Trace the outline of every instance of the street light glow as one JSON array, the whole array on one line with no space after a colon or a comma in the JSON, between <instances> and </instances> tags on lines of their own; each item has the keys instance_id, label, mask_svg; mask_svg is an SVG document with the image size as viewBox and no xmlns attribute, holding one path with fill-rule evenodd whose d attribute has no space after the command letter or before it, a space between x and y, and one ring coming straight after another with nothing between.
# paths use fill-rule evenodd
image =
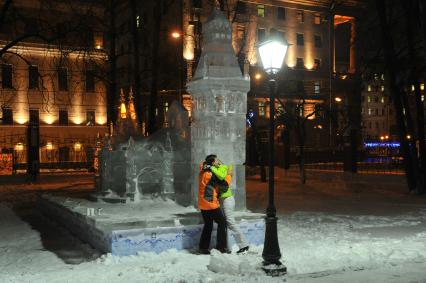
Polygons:
<instances>
[{"instance_id":1,"label":"street light glow","mask_svg":"<svg viewBox=\"0 0 426 283\"><path fill-rule=\"evenodd\" d=\"M258 80L262 77L260 73L256 73L255 78L257 80Z\"/></svg>"},{"instance_id":2,"label":"street light glow","mask_svg":"<svg viewBox=\"0 0 426 283\"><path fill-rule=\"evenodd\" d=\"M338 102L342 102L342 98L338 97L335 97L335 101Z\"/></svg>"},{"instance_id":3,"label":"street light glow","mask_svg":"<svg viewBox=\"0 0 426 283\"><path fill-rule=\"evenodd\" d=\"M179 32L175 31L176 32L172 32L171 36L176 39L179 38L181 37L179 36L181 36Z\"/></svg>"},{"instance_id":4,"label":"street light glow","mask_svg":"<svg viewBox=\"0 0 426 283\"><path fill-rule=\"evenodd\" d=\"M258 48L263 67L269 75L275 74L279 72L283 64L286 53L287 53L288 45L287 43L281 40L275 39L271 39L259 44Z\"/></svg>"}]
</instances>

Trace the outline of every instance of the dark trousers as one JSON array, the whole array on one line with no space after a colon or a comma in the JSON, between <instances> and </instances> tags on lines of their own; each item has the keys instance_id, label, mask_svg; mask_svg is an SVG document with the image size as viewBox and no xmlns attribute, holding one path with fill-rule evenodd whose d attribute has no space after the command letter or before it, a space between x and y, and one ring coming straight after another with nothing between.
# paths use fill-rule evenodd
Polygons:
<instances>
[{"instance_id":1,"label":"dark trousers","mask_svg":"<svg viewBox=\"0 0 426 283\"><path fill-rule=\"evenodd\" d=\"M204 224L200 240L199 247L201 249L208 249L210 245L212 229L213 229L213 221L218 224L217 231L217 243L216 248L219 250L227 248L226 231L226 220L223 213L220 208L212 210L201 210L202 215L204 222Z\"/></svg>"}]
</instances>

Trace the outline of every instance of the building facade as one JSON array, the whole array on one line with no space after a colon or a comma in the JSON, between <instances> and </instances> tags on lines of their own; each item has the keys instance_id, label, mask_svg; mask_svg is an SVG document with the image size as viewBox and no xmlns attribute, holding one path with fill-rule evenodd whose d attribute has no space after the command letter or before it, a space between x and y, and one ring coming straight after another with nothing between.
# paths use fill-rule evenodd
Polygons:
<instances>
[{"instance_id":1,"label":"building facade","mask_svg":"<svg viewBox=\"0 0 426 283\"><path fill-rule=\"evenodd\" d=\"M27 169L29 143L35 143L38 153L32 157L38 156L37 166L42 169L93 168L94 149L97 140L108 132L106 112L106 87L99 75L99 68L104 68L107 57L103 51L103 36L86 25L83 32L70 24L77 22L86 11L102 14L101 8L95 6L85 7L79 5L77 10L53 0L48 8L43 5L45 1L15 1L6 17L15 25L16 29L2 29L0 45L1 58L0 119L0 152L5 153L13 153L14 169ZM36 128L37 137L29 135L29 126ZM20 18L10 18L18 13Z\"/></svg>"}]
</instances>

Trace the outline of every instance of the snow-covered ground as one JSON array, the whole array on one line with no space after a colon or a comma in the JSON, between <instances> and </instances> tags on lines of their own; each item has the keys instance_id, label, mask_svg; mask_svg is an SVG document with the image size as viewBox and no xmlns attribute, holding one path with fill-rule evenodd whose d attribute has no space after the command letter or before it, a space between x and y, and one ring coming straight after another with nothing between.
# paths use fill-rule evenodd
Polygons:
<instances>
[{"instance_id":1,"label":"snow-covered ground","mask_svg":"<svg viewBox=\"0 0 426 283\"><path fill-rule=\"evenodd\" d=\"M379 187L370 186L353 188L345 185L340 181L332 183L326 180L310 181L307 185L301 186L294 179L288 177L277 181L277 206L279 213L278 233L283 262L288 268L289 274L283 278L274 278L266 277L260 268L262 259L262 247L254 248L246 255L224 255L214 252L210 255L194 255L191 251L179 252L174 250L159 254L143 253L129 257L116 257L109 255L104 255L92 260L86 259L78 264L67 264L55 253L46 248L41 234L18 216L9 203L0 203L0 282L186 282L284 282L377 282L426 282L426 202L424 197L413 196L405 193L404 188L395 187L387 191ZM266 203L266 184L260 184L255 178L247 181L248 207L255 211L261 211ZM70 244L64 239L64 246Z\"/></svg>"}]
</instances>

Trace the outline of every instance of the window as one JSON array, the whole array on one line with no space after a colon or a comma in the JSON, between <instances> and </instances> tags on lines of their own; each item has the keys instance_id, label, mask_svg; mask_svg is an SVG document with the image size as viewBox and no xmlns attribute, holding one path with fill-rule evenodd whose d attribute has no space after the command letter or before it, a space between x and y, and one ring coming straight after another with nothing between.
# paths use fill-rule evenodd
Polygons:
<instances>
[{"instance_id":1,"label":"window","mask_svg":"<svg viewBox=\"0 0 426 283\"><path fill-rule=\"evenodd\" d=\"M297 45L302 46L304 45L304 35L300 33L297 33Z\"/></svg>"},{"instance_id":2,"label":"window","mask_svg":"<svg viewBox=\"0 0 426 283\"><path fill-rule=\"evenodd\" d=\"M303 58L297 58L296 64L296 68L304 68L304 62Z\"/></svg>"},{"instance_id":3,"label":"window","mask_svg":"<svg viewBox=\"0 0 426 283\"><path fill-rule=\"evenodd\" d=\"M383 107L382 109L381 113L382 111L381 115L384 116L385 114L385 109Z\"/></svg>"},{"instance_id":4,"label":"window","mask_svg":"<svg viewBox=\"0 0 426 283\"><path fill-rule=\"evenodd\" d=\"M385 86L383 85L381 85L381 91L384 92L385 88Z\"/></svg>"},{"instance_id":5,"label":"window","mask_svg":"<svg viewBox=\"0 0 426 283\"><path fill-rule=\"evenodd\" d=\"M37 109L30 109L29 112L30 116L29 123L31 125L39 125L39 110Z\"/></svg>"},{"instance_id":6,"label":"window","mask_svg":"<svg viewBox=\"0 0 426 283\"><path fill-rule=\"evenodd\" d=\"M264 40L265 39L266 31L264 28L258 28L258 41L260 42Z\"/></svg>"},{"instance_id":7,"label":"window","mask_svg":"<svg viewBox=\"0 0 426 283\"><path fill-rule=\"evenodd\" d=\"M59 125L68 125L68 111L66 110L59 110Z\"/></svg>"},{"instance_id":8,"label":"window","mask_svg":"<svg viewBox=\"0 0 426 283\"><path fill-rule=\"evenodd\" d=\"M385 79L385 78L384 74L381 74L381 80L384 81Z\"/></svg>"},{"instance_id":9,"label":"window","mask_svg":"<svg viewBox=\"0 0 426 283\"><path fill-rule=\"evenodd\" d=\"M265 102L258 102L258 111L259 117L261 116L265 116Z\"/></svg>"},{"instance_id":10,"label":"window","mask_svg":"<svg viewBox=\"0 0 426 283\"><path fill-rule=\"evenodd\" d=\"M59 68L58 71L58 80L59 90L62 91L67 91L68 89L68 73L66 68Z\"/></svg>"},{"instance_id":11,"label":"window","mask_svg":"<svg viewBox=\"0 0 426 283\"><path fill-rule=\"evenodd\" d=\"M378 103L379 101L379 97L378 96L374 96L374 102Z\"/></svg>"},{"instance_id":12,"label":"window","mask_svg":"<svg viewBox=\"0 0 426 283\"><path fill-rule=\"evenodd\" d=\"M69 147L65 147L67 146L63 147L59 147L59 161L69 161Z\"/></svg>"},{"instance_id":13,"label":"window","mask_svg":"<svg viewBox=\"0 0 426 283\"><path fill-rule=\"evenodd\" d=\"M94 74L93 70L86 70L85 75L86 77L85 81L86 87L86 92L94 92L95 90L95 85Z\"/></svg>"},{"instance_id":14,"label":"window","mask_svg":"<svg viewBox=\"0 0 426 283\"><path fill-rule=\"evenodd\" d=\"M367 98L367 102L371 102L371 96L368 96Z\"/></svg>"},{"instance_id":15,"label":"window","mask_svg":"<svg viewBox=\"0 0 426 283\"><path fill-rule=\"evenodd\" d=\"M167 113L169 109L169 103L168 102L164 102L164 113Z\"/></svg>"},{"instance_id":16,"label":"window","mask_svg":"<svg viewBox=\"0 0 426 283\"><path fill-rule=\"evenodd\" d=\"M375 123L376 129L379 129L379 122L376 121Z\"/></svg>"},{"instance_id":17,"label":"window","mask_svg":"<svg viewBox=\"0 0 426 283\"><path fill-rule=\"evenodd\" d=\"M13 123L13 110L10 108L3 108L2 111L2 124L5 125L12 125Z\"/></svg>"},{"instance_id":18,"label":"window","mask_svg":"<svg viewBox=\"0 0 426 283\"><path fill-rule=\"evenodd\" d=\"M321 59L314 59L314 69L317 70L321 68Z\"/></svg>"},{"instance_id":19,"label":"window","mask_svg":"<svg viewBox=\"0 0 426 283\"><path fill-rule=\"evenodd\" d=\"M383 103L385 102L385 99L383 95L380 100L382 104Z\"/></svg>"},{"instance_id":20,"label":"window","mask_svg":"<svg viewBox=\"0 0 426 283\"><path fill-rule=\"evenodd\" d=\"M86 125L89 126L94 126L95 124L95 111L91 110L90 110L86 112Z\"/></svg>"},{"instance_id":21,"label":"window","mask_svg":"<svg viewBox=\"0 0 426 283\"><path fill-rule=\"evenodd\" d=\"M2 64L1 68L2 74L2 87L5 89L11 89L13 88L12 77L12 65L8 64Z\"/></svg>"},{"instance_id":22,"label":"window","mask_svg":"<svg viewBox=\"0 0 426 283\"><path fill-rule=\"evenodd\" d=\"M368 115L372 115L372 109L370 108L368 108Z\"/></svg>"},{"instance_id":23,"label":"window","mask_svg":"<svg viewBox=\"0 0 426 283\"><path fill-rule=\"evenodd\" d=\"M367 91L370 92L372 91L371 85L368 85L367 87ZM369 100L368 102L370 102Z\"/></svg>"},{"instance_id":24,"label":"window","mask_svg":"<svg viewBox=\"0 0 426 283\"><path fill-rule=\"evenodd\" d=\"M423 95L425 94L421 95L421 101L424 101L425 99L425 95Z\"/></svg>"},{"instance_id":25,"label":"window","mask_svg":"<svg viewBox=\"0 0 426 283\"><path fill-rule=\"evenodd\" d=\"M38 88L39 75L38 71L38 67L36 66L31 65L30 67L29 65L29 89L34 89Z\"/></svg>"},{"instance_id":26,"label":"window","mask_svg":"<svg viewBox=\"0 0 426 283\"><path fill-rule=\"evenodd\" d=\"M423 91L424 91L425 87L425 85L426 84L422 83L420 85L420 90Z\"/></svg>"},{"instance_id":27,"label":"window","mask_svg":"<svg viewBox=\"0 0 426 283\"><path fill-rule=\"evenodd\" d=\"M240 14L245 14L247 10L247 7L245 2L239 1L238 0L236 8L236 12Z\"/></svg>"},{"instance_id":28,"label":"window","mask_svg":"<svg viewBox=\"0 0 426 283\"><path fill-rule=\"evenodd\" d=\"M299 23L303 23L304 21L304 11L302 10L298 10L296 16L296 17L299 22Z\"/></svg>"},{"instance_id":29,"label":"window","mask_svg":"<svg viewBox=\"0 0 426 283\"><path fill-rule=\"evenodd\" d=\"M316 48L320 48L322 47L322 43L321 36L317 35L315 35L314 38L314 45Z\"/></svg>"},{"instance_id":30,"label":"window","mask_svg":"<svg viewBox=\"0 0 426 283\"><path fill-rule=\"evenodd\" d=\"M281 7L278 7L277 10L277 19L280 20L285 20L286 18L286 12L285 8Z\"/></svg>"},{"instance_id":31,"label":"window","mask_svg":"<svg viewBox=\"0 0 426 283\"><path fill-rule=\"evenodd\" d=\"M316 94L320 94L321 86L321 85L320 81L315 81L314 86L314 93Z\"/></svg>"},{"instance_id":32,"label":"window","mask_svg":"<svg viewBox=\"0 0 426 283\"><path fill-rule=\"evenodd\" d=\"M314 24L316 25L320 25L321 23L321 14L319 13L315 13L314 18Z\"/></svg>"},{"instance_id":33,"label":"window","mask_svg":"<svg viewBox=\"0 0 426 283\"><path fill-rule=\"evenodd\" d=\"M379 112L377 108L375 110L375 115L378 116L379 114Z\"/></svg>"},{"instance_id":34,"label":"window","mask_svg":"<svg viewBox=\"0 0 426 283\"><path fill-rule=\"evenodd\" d=\"M265 5L262 4L258 4L257 7L257 13L258 17L265 17Z\"/></svg>"}]
</instances>

